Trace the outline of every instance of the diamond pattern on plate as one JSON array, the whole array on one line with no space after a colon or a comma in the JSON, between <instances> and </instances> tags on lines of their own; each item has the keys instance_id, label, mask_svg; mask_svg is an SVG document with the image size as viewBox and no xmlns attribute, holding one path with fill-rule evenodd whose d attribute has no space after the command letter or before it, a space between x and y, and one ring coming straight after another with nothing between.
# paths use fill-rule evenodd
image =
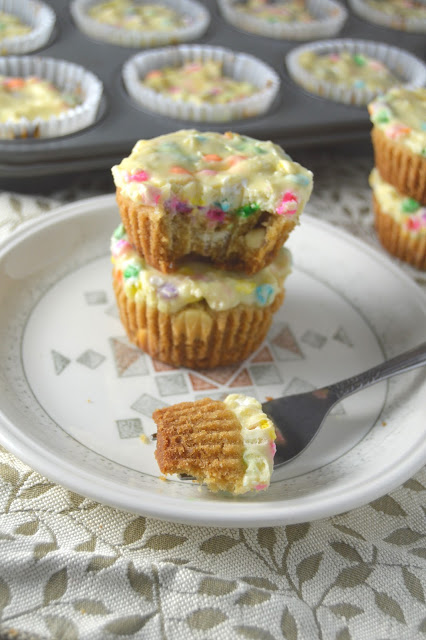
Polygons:
<instances>
[{"instance_id":1,"label":"diamond pattern on plate","mask_svg":"<svg viewBox=\"0 0 426 640\"><path fill-rule=\"evenodd\" d=\"M158 372L169 371L173 371L177 370L177 368L167 364L154 359L152 359L152 363L155 371Z\"/></svg>"},{"instance_id":2,"label":"diamond pattern on plate","mask_svg":"<svg viewBox=\"0 0 426 640\"><path fill-rule=\"evenodd\" d=\"M116 425L121 439L124 439L137 437L143 434L143 426L141 420L138 418L132 418L126 419L116 420Z\"/></svg>"},{"instance_id":3,"label":"diamond pattern on plate","mask_svg":"<svg viewBox=\"0 0 426 640\"><path fill-rule=\"evenodd\" d=\"M345 331L343 327L339 327L336 331L333 336L333 339L347 346L352 348L353 347L353 343L352 342Z\"/></svg>"},{"instance_id":4,"label":"diamond pattern on plate","mask_svg":"<svg viewBox=\"0 0 426 640\"><path fill-rule=\"evenodd\" d=\"M258 363L273 362L274 360L273 356L269 348L266 345L260 349L251 360L252 363Z\"/></svg>"},{"instance_id":5,"label":"diamond pattern on plate","mask_svg":"<svg viewBox=\"0 0 426 640\"><path fill-rule=\"evenodd\" d=\"M150 418L152 417L152 413L157 409L163 408L169 405L155 397L149 394L143 393L131 406L132 409Z\"/></svg>"},{"instance_id":6,"label":"diamond pattern on plate","mask_svg":"<svg viewBox=\"0 0 426 640\"><path fill-rule=\"evenodd\" d=\"M58 352L54 350L51 350L51 353L53 361L55 372L59 376L62 372L68 365L71 361L66 357Z\"/></svg>"},{"instance_id":7,"label":"diamond pattern on plate","mask_svg":"<svg viewBox=\"0 0 426 640\"><path fill-rule=\"evenodd\" d=\"M129 343L126 337L115 337L110 339L110 343L118 376L122 377L143 376L149 373L145 355L136 347L130 344Z\"/></svg>"},{"instance_id":8,"label":"diamond pattern on plate","mask_svg":"<svg viewBox=\"0 0 426 640\"><path fill-rule=\"evenodd\" d=\"M187 373L194 391L204 390L211 389L217 389L217 385L215 385L203 379L192 373Z\"/></svg>"},{"instance_id":9,"label":"diamond pattern on plate","mask_svg":"<svg viewBox=\"0 0 426 640\"><path fill-rule=\"evenodd\" d=\"M317 349L321 349L327 341L327 338L321 334L312 330L307 330L301 338L301 342L302 341L312 347Z\"/></svg>"},{"instance_id":10,"label":"diamond pattern on plate","mask_svg":"<svg viewBox=\"0 0 426 640\"><path fill-rule=\"evenodd\" d=\"M219 384L223 385L227 383L238 370L241 365L237 364L236 365L232 365L220 367L204 370L200 370L200 372L203 376L208 378Z\"/></svg>"},{"instance_id":11,"label":"diamond pattern on plate","mask_svg":"<svg viewBox=\"0 0 426 640\"><path fill-rule=\"evenodd\" d=\"M280 324L271 329L270 333L271 339L271 345L275 355L278 360L283 361L299 360L304 358L303 353L294 335L288 325Z\"/></svg>"},{"instance_id":12,"label":"diamond pattern on plate","mask_svg":"<svg viewBox=\"0 0 426 640\"><path fill-rule=\"evenodd\" d=\"M116 304L114 304L105 309L105 314L109 315L115 318L119 319L119 313L118 308Z\"/></svg>"},{"instance_id":13,"label":"diamond pattern on plate","mask_svg":"<svg viewBox=\"0 0 426 640\"><path fill-rule=\"evenodd\" d=\"M250 373L255 383L255 384L259 385L277 384L282 382L281 375L277 367L273 364L256 364L249 367Z\"/></svg>"},{"instance_id":14,"label":"diamond pattern on plate","mask_svg":"<svg viewBox=\"0 0 426 640\"><path fill-rule=\"evenodd\" d=\"M251 386L253 383L247 369L244 369L240 372L239 372L232 382L228 386L232 388L237 387Z\"/></svg>"},{"instance_id":15,"label":"diamond pattern on plate","mask_svg":"<svg viewBox=\"0 0 426 640\"><path fill-rule=\"evenodd\" d=\"M101 290L93 291L85 292L84 295L87 305L99 305L106 304L108 300L106 292Z\"/></svg>"},{"instance_id":16,"label":"diamond pattern on plate","mask_svg":"<svg viewBox=\"0 0 426 640\"><path fill-rule=\"evenodd\" d=\"M284 389L284 395L290 395L308 392L314 390L315 386L303 379L296 377L294 377Z\"/></svg>"},{"instance_id":17,"label":"diamond pattern on plate","mask_svg":"<svg viewBox=\"0 0 426 640\"><path fill-rule=\"evenodd\" d=\"M93 350L89 349L83 353L77 358L77 362L91 369L95 369L100 366L106 357L98 353Z\"/></svg>"},{"instance_id":18,"label":"diamond pattern on plate","mask_svg":"<svg viewBox=\"0 0 426 640\"><path fill-rule=\"evenodd\" d=\"M188 386L185 379L184 375L181 373L177 373L173 374L165 374L157 376L155 380L161 396L165 396L182 394L188 392Z\"/></svg>"}]
</instances>

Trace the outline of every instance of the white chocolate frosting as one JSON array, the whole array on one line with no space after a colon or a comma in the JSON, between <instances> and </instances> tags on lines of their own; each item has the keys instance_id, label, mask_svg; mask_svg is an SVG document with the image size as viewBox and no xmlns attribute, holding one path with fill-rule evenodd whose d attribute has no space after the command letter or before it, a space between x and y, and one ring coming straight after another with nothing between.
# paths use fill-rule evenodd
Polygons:
<instances>
[{"instance_id":1,"label":"white chocolate frosting","mask_svg":"<svg viewBox=\"0 0 426 640\"><path fill-rule=\"evenodd\" d=\"M250 276L240 273L218 269L204 262L191 261L180 267L175 273L163 274L147 264L128 242L123 226L119 225L111 240L112 260L116 276L123 278L124 291L129 298L137 301L144 301L147 305L158 308L162 312L173 313L192 303L203 301L214 311L230 309L240 304L264 307L271 305L283 288L283 282L291 270L291 253L283 247L277 257L269 266Z\"/></svg>"},{"instance_id":2,"label":"white chocolate frosting","mask_svg":"<svg viewBox=\"0 0 426 640\"><path fill-rule=\"evenodd\" d=\"M231 394L226 397L224 401L228 409L232 411L241 424L241 432L244 448L243 458L246 465L245 473L240 487L237 487L235 493L243 493L253 490L261 491L269 486L273 465L273 461L276 448L274 441L276 437L274 425L262 410L261 404L255 398L240 394Z\"/></svg>"},{"instance_id":3,"label":"white chocolate frosting","mask_svg":"<svg viewBox=\"0 0 426 640\"><path fill-rule=\"evenodd\" d=\"M148 140L141 140L135 145L130 156L112 169L115 184L125 196L137 203L151 206L162 205L165 210L175 214L196 208L202 209L209 218L212 209L244 216L259 210L286 216L299 216L312 191L312 173L294 161L277 145L269 141L260 141L247 136L229 132L224 134L191 130L182 130Z\"/></svg>"}]
</instances>

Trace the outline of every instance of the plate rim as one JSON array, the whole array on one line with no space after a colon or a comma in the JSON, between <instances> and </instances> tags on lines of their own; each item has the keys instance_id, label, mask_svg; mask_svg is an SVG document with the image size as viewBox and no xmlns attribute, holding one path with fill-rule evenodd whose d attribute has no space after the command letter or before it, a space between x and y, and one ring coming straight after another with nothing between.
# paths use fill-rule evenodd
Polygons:
<instances>
[{"instance_id":1,"label":"plate rim","mask_svg":"<svg viewBox=\"0 0 426 640\"><path fill-rule=\"evenodd\" d=\"M127 487L125 492L115 483L100 477L97 473L59 458L45 450L22 432L19 426L11 422L0 407L0 431L3 446L34 470L61 486L101 503L136 514L184 524L221 527L244 527L277 526L329 517L363 505L393 490L415 474L426 463L426 434L421 447L416 443L406 451L397 466L384 473L380 471L370 478L367 486L362 478L350 487L350 500L346 488L335 487L325 502L314 498L301 504L286 506L286 514L282 515L282 501L258 503L263 507L257 518L253 516L253 502L238 501L238 514L234 515L236 502L233 498L218 502L199 501L191 508L191 502L185 498L163 495L157 501L151 489ZM0 243L0 261L16 246L35 233L70 219L86 215L90 210L94 211L115 205L115 196L111 193L82 199L56 207L46 214L24 223L7 238ZM354 246L393 273L416 294L420 309L426 314L426 296L420 287L397 265L375 248L341 228L335 227L328 222L304 213L302 219ZM68 469L65 483L62 478L64 469ZM143 497L148 497L148 505L144 503Z\"/></svg>"}]
</instances>

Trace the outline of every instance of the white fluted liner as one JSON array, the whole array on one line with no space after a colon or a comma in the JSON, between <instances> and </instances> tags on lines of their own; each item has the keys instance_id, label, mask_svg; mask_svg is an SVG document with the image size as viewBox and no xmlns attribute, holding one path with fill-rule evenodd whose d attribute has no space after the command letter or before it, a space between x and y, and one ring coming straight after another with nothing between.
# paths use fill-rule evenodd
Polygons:
<instances>
[{"instance_id":1,"label":"white fluted liner","mask_svg":"<svg viewBox=\"0 0 426 640\"><path fill-rule=\"evenodd\" d=\"M194 0L161 0L160 4L176 11L181 14L190 18L190 24L168 31L144 31L124 29L104 24L91 18L87 12L94 5L99 4L102 0L73 0L70 6L71 13L79 29L89 36L95 39L126 47L141 47L160 46L173 43L190 41L202 36L210 23L210 15L206 8Z\"/></svg>"},{"instance_id":2,"label":"white fluted liner","mask_svg":"<svg viewBox=\"0 0 426 640\"><path fill-rule=\"evenodd\" d=\"M55 13L49 6L38 0L0 0L0 11L15 15L31 27L31 32L24 35L6 38L0 41L0 48L3 54L25 54L36 50L44 46L50 38L55 24Z\"/></svg>"},{"instance_id":3,"label":"white fluted liner","mask_svg":"<svg viewBox=\"0 0 426 640\"><path fill-rule=\"evenodd\" d=\"M411 32L426 33L426 19L421 19L417 17L405 18L387 14L370 6L363 0L349 0L350 5L354 12L358 14L361 17L371 22L390 28Z\"/></svg>"},{"instance_id":4,"label":"white fluted liner","mask_svg":"<svg viewBox=\"0 0 426 640\"><path fill-rule=\"evenodd\" d=\"M235 8L236 0L218 0L219 7L225 19L234 26L245 31L273 38L295 40L307 40L334 36L341 30L347 18L347 11L340 3L334 0L306 0L306 8L316 19L311 23L294 22L282 22L272 23L266 20L247 14Z\"/></svg>"},{"instance_id":5,"label":"white fluted liner","mask_svg":"<svg viewBox=\"0 0 426 640\"><path fill-rule=\"evenodd\" d=\"M133 55L124 65L122 75L125 86L130 96L139 104L157 113L186 120L199 121L222 122L255 116L267 111L277 94L280 86L279 76L272 68L253 56L247 54L234 52L226 48L197 45L182 45ZM149 71L168 66L180 66L189 62L206 62L210 60L221 62L224 75L240 81L248 81L259 89L256 93L244 99L225 104L196 104L181 100L173 100L143 85L141 81Z\"/></svg>"},{"instance_id":6,"label":"white fluted liner","mask_svg":"<svg viewBox=\"0 0 426 640\"><path fill-rule=\"evenodd\" d=\"M361 54L376 59L386 65L389 70L402 79L401 84L406 87L413 88L424 86L426 79L426 65L419 59L412 54L402 49L379 42L349 39L337 39L310 43L295 48L286 55L286 64L289 74L296 83L312 93L335 101L362 106L367 104L381 92L365 88L345 87L319 79L304 69L299 63L299 56L306 51L311 51L319 55L323 54L338 53L345 51L351 54Z\"/></svg>"},{"instance_id":7,"label":"white fluted liner","mask_svg":"<svg viewBox=\"0 0 426 640\"><path fill-rule=\"evenodd\" d=\"M32 137L49 138L63 136L81 130L95 122L101 99L103 90L101 81L92 73L79 65L62 60L46 57L8 56L0 59L0 75L19 77L35 76L49 81L61 91L70 92L78 91L82 96L82 103L69 109L58 116L53 116L46 120L39 118L32 120L23 118L18 122L10 122L0 123L0 138L10 138Z\"/></svg>"}]
</instances>

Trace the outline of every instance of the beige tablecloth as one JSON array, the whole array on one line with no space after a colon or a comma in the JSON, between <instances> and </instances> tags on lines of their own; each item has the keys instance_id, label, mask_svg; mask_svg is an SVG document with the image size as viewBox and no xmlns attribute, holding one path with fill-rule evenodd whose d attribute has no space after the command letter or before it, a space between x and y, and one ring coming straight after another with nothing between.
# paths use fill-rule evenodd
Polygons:
<instances>
[{"instance_id":1,"label":"beige tablecloth","mask_svg":"<svg viewBox=\"0 0 426 640\"><path fill-rule=\"evenodd\" d=\"M426 636L426 468L420 471L397 490L357 510L311 523L260 529L215 529L172 524L132 515L101 505L49 482L5 450L0 450L0 638L76 640L142 639L257 640L412 640ZM368 178L372 157L303 153L293 155L315 171L315 188L309 211L348 230L380 250L373 229ZM111 179L107 174L104 179L83 188L77 176L66 192L34 197L2 192L0 196L0 241L5 239L26 220L42 215L58 203L113 190ZM426 276L406 266L400 267L426 289Z\"/></svg>"}]
</instances>

